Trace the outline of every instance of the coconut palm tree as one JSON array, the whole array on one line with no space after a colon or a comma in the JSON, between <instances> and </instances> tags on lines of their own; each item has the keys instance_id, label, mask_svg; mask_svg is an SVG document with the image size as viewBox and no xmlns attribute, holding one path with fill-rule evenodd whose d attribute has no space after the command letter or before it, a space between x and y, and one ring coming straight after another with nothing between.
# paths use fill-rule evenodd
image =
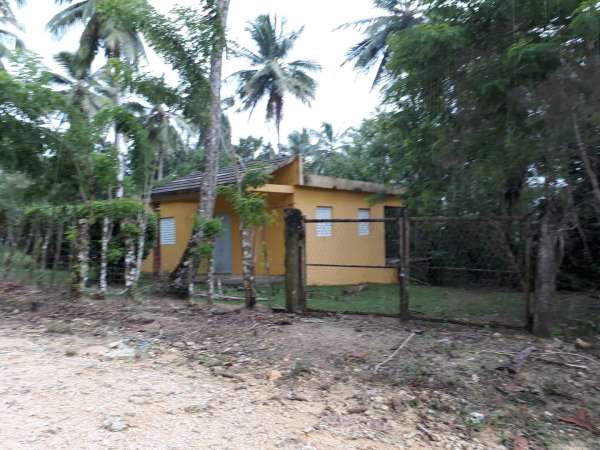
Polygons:
<instances>
[{"instance_id":1,"label":"coconut palm tree","mask_svg":"<svg viewBox=\"0 0 600 450\"><path fill-rule=\"evenodd\" d=\"M315 145L311 141L311 132L305 128L300 131L294 131L288 135L288 141L286 151L295 156L301 156L305 157L310 156L314 153Z\"/></svg>"},{"instance_id":2,"label":"coconut palm tree","mask_svg":"<svg viewBox=\"0 0 600 450\"><path fill-rule=\"evenodd\" d=\"M387 15L362 20L342 25L339 29L356 28L361 30L365 33L365 38L348 50L345 63L354 62L355 70L368 71L377 65L377 72L372 85L373 89L383 80L389 55L388 39L391 35L405 30L419 24L423 21L412 7L414 0L373 0L374 6L387 11Z\"/></svg>"},{"instance_id":3,"label":"coconut palm tree","mask_svg":"<svg viewBox=\"0 0 600 450\"><path fill-rule=\"evenodd\" d=\"M79 45L79 59L84 66L90 67L99 50L103 48L106 58L123 59L135 65L145 54L142 40L136 29L122 24L101 14L98 10L98 5L101 0L84 0L74 3L74 0L54 0L58 4L69 4L66 8L54 16L47 24L48 29L55 37L60 38L72 27L80 24L84 26ZM124 185L127 145L125 138L115 125L113 130L119 163L117 197L122 197L124 193ZM115 105L120 105L120 87L113 81L113 101Z\"/></svg>"},{"instance_id":4,"label":"coconut palm tree","mask_svg":"<svg viewBox=\"0 0 600 450\"><path fill-rule=\"evenodd\" d=\"M175 113L166 110L162 105L158 105L146 110L143 116L143 123L148 132L149 141L155 150L154 155L156 163L155 181L160 182L165 177L165 168L169 168L169 164L173 165L176 161L183 154L192 152L191 137L198 134L198 130L182 117Z\"/></svg>"},{"instance_id":5,"label":"coconut palm tree","mask_svg":"<svg viewBox=\"0 0 600 450\"><path fill-rule=\"evenodd\" d=\"M84 113L89 117L93 116L104 106L111 102L111 90L109 86L103 83L102 78L99 73L93 74L88 66L82 64L78 53L66 52L57 53L54 59L64 70L67 75L57 74L53 74L52 81L59 86L66 88L66 93L74 104Z\"/></svg>"},{"instance_id":6,"label":"coconut palm tree","mask_svg":"<svg viewBox=\"0 0 600 450\"><path fill-rule=\"evenodd\" d=\"M4 69L4 67L1 60L9 53L10 49L6 42L12 42L14 48L23 48L24 46L22 40L10 29L21 29L21 26L17 20L11 6L11 0L0 0L0 70ZM25 4L25 0L15 0L16 5L20 7Z\"/></svg>"},{"instance_id":7,"label":"coconut palm tree","mask_svg":"<svg viewBox=\"0 0 600 450\"><path fill-rule=\"evenodd\" d=\"M319 130L312 130L312 134L317 140L317 146L321 152L322 151L333 153L339 150L343 140L346 136L349 130L345 130L341 132L335 132L333 125L328 122L323 122Z\"/></svg>"},{"instance_id":8,"label":"coconut palm tree","mask_svg":"<svg viewBox=\"0 0 600 450\"><path fill-rule=\"evenodd\" d=\"M277 17L272 18L267 15L260 15L246 28L257 47L256 52L247 48L238 49L239 55L247 59L250 63L251 68L240 71L233 75L237 79L239 86L237 91L242 104L241 110L249 110L251 114L261 100L266 99L266 119L274 121L278 138L278 145L280 148L280 129L283 116L284 100L288 94L309 105L316 95L317 82L307 73L321 71L321 66L313 61L305 60L285 61L294 45L303 32L303 28L289 33L285 30L286 20L278 21Z\"/></svg>"},{"instance_id":9,"label":"coconut palm tree","mask_svg":"<svg viewBox=\"0 0 600 450\"><path fill-rule=\"evenodd\" d=\"M56 38L62 38L66 32L76 25L83 25L84 29L80 38L80 46L79 50L81 59L84 64L91 65L99 50L103 49L107 58L124 58L135 65L145 54L142 39L135 29L128 27L102 16L98 11L98 5L101 0L84 0L74 3L74 0L54 0L58 4L69 4L66 8L55 15L47 24L49 30Z\"/></svg>"}]
</instances>

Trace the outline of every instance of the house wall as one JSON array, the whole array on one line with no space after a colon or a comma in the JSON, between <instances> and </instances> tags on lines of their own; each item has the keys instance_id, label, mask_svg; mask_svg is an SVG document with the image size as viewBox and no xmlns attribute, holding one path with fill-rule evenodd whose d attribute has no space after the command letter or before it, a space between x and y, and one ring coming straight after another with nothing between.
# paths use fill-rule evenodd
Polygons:
<instances>
[{"instance_id":1,"label":"house wall","mask_svg":"<svg viewBox=\"0 0 600 450\"><path fill-rule=\"evenodd\" d=\"M256 270L258 275L284 275L284 259L285 255L283 209L292 206L292 194L266 194L268 204L273 214L273 222L263 229L258 231L255 238L256 254ZM161 272L166 273L172 272L179 262L184 252L192 232L196 217L198 204L196 198L191 197L182 197L164 198L160 203L161 218L174 218L176 225L176 245L161 245ZM226 214L231 216L232 274L238 275L242 273L240 227L240 218L226 198L219 196L215 206L215 215ZM142 270L148 273L153 271L153 250L144 261ZM206 272L206 266L200 268L200 272Z\"/></svg>"},{"instance_id":2,"label":"house wall","mask_svg":"<svg viewBox=\"0 0 600 450\"><path fill-rule=\"evenodd\" d=\"M306 255L308 264L326 264L380 266L385 266L385 227L383 223L370 223L369 236L359 236L358 223L334 223L332 237L318 237L316 224L307 224L307 244ZM371 219L384 218L384 206L401 206L400 199L390 196L381 203L370 205L371 194L297 186L295 197L295 207L301 210L307 219L314 219L317 207L332 207L333 219L357 219L359 208L369 208ZM366 283L394 283L397 279L396 269L343 268L335 267L307 267L307 285L348 285Z\"/></svg>"},{"instance_id":3,"label":"house wall","mask_svg":"<svg viewBox=\"0 0 600 450\"><path fill-rule=\"evenodd\" d=\"M294 161L287 165L281 168L274 172L272 177L269 183L272 184L286 185L293 186L301 184L300 176L301 174L300 165L301 163L299 159L295 159Z\"/></svg>"}]
</instances>

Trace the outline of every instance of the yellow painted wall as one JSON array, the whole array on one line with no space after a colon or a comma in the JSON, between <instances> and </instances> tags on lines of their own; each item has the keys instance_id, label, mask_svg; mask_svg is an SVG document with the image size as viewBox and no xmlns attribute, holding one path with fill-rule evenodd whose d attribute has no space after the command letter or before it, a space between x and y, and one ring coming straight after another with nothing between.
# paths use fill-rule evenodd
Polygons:
<instances>
[{"instance_id":1,"label":"yellow painted wall","mask_svg":"<svg viewBox=\"0 0 600 450\"><path fill-rule=\"evenodd\" d=\"M329 264L385 266L385 225L381 223L370 223L369 236L359 236L358 223L334 223L332 237L317 237L317 224L307 224L307 262L311 264ZM304 187L297 187L295 197L295 207L301 210L307 219L314 219L317 207L332 207L333 219L357 219L359 208L369 208L371 219L384 218L384 206L401 206L400 200L390 196L384 202L373 205L369 204L370 194ZM396 269L389 269L307 267L307 285L345 285L367 283L392 283L396 281Z\"/></svg>"},{"instance_id":2,"label":"yellow painted wall","mask_svg":"<svg viewBox=\"0 0 600 450\"><path fill-rule=\"evenodd\" d=\"M162 272L170 272L177 266L186 247L194 225L197 209L197 196L190 196L186 197L177 197L161 202L160 218L175 218L176 230L176 245L163 245L161 249ZM145 260L142 268L143 272L149 273L153 271L153 250Z\"/></svg>"},{"instance_id":3,"label":"yellow painted wall","mask_svg":"<svg viewBox=\"0 0 600 450\"><path fill-rule=\"evenodd\" d=\"M255 241L256 251L256 264L257 274L264 275L269 269L270 275L284 275L284 259L285 255L284 236L283 209L292 206L293 195L287 194L266 194L268 203L274 214L274 221L266 228L257 232ZM161 250L161 269L163 273L169 273L177 266L186 247L192 231L197 211L197 202L194 197L175 197L161 200L161 218L174 218L176 223L176 245L162 245ZM231 216L232 274L239 275L242 271L241 255L240 222L239 214L235 213L226 198L219 196L215 206L215 215L227 214ZM143 263L143 271L148 273L153 271L153 250ZM265 256L262 243L263 239L266 243L267 252ZM200 271L205 273L206 269L201 267ZM265 263L265 257L268 257L268 264Z\"/></svg>"},{"instance_id":4,"label":"yellow painted wall","mask_svg":"<svg viewBox=\"0 0 600 450\"><path fill-rule=\"evenodd\" d=\"M285 166L273 173L273 176L269 182L271 184L287 185L294 186L300 184L300 160L296 158L293 162Z\"/></svg>"},{"instance_id":5,"label":"yellow painted wall","mask_svg":"<svg viewBox=\"0 0 600 450\"><path fill-rule=\"evenodd\" d=\"M333 208L333 218L357 219L359 208L370 208L370 218L384 218L384 206L401 206L400 199L390 196L384 202L369 205L370 194L355 192L299 186L300 178L299 161L295 162L277 171L271 181L272 184L295 186L293 194L275 193L265 194L270 208L274 213L274 222L263 230L258 231L255 238L257 275L285 275L284 263L285 253L283 212L285 208L292 207L300 209L307 218L314 219L318 206L327 206ZM317 237L315 224L307 224L307 261L314 264L385 265L385 229L383 223L371 224L369 236L359 236L358 223L333 224L333 237ZM191 234L197 210L197 195L164 198L161 202L161 218L173 217L176 221L176 244L172 246L162 246L162 272L171 272L178 264ZM396 281L396 269L333 268L319 267L307 267L307 283L311 285L348 285L366 283L392 283ZM230 214L232 227L232 274L241 275L241 251L239 227L239 217L225 198L218 197L215 210L215 214ZM151 252L143 266L144 272L153 272L153 256ZM269 265L265 263L262 241L266 243Z\"/></svg>"}]
</instances>

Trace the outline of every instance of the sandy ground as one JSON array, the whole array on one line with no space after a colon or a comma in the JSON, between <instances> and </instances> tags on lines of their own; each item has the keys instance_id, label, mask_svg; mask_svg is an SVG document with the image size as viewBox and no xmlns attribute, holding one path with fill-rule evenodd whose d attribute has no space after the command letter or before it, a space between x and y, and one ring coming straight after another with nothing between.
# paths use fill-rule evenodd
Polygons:
<instances>
[{"instance_id":1,"label":"sandy ground","mask_svg":"<svg viewBox=\"0 0 600 450\"><path fill-rule=\"evenodd\" d=\"M376 417L361 419L354 415L334 431L327 429L324 408L345 400L344 388L302 401L289 400L270 380L239 380L217 377L204 367L190 367L185 358L174 348L139 358L112 359L105 356L114 337L95 338L48 334L44 330L24 327L22 323L2 321L0 328L0 448L5 449L268 449L274 448L305 449L423 449L431 447L410 422L384 420ZM456 437L449 436L434 445L443 448L490 448L473 442L462 442ZM123 431L109 431L110 424L125 427Z\"/></svg>"},{"instance_id":2,"label":"sandy ground","mask_svg":"<svg viewBox=\"0 0 600 450\"><path fill-rule=\"evenodd\" d=\"M71 301L59 291L49 292L11 283L0 283L0 450L34 449L275 449L500 449L527 450L600 449L600 336L590 336L591 350L578 349L573 339L540 340L520 332L417 322L402 323L392 318L334 315L293 316L262 309L251 313L234 306L200 307L158 297L142 298L135 302L120 299ZM515 374L505 369L516 355L529 348L536 349Z\"/></svg>"}]
</instances>

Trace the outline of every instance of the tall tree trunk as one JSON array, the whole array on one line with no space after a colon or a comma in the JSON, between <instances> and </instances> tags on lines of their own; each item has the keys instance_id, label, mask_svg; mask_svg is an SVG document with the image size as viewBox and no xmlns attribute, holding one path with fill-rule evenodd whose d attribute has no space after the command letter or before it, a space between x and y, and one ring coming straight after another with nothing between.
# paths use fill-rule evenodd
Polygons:
<instances>
[{"instance_id":1,"label":"tall tree trunk","mask_svg":"<svg viewBox=\"0 0 600 450\"><path fill-rule=\"evenodd\" d=\"M125 265L124 269L125 285L125 292L127 297L131 298L135 298L136 274L136 248L134 236L127 236L124 241L125 249ZM123 223L124 227L127 223L126 221Z\"/></svg>"},{"instance_id":2,"label":"tall tree trunk","mask_svg":"<svg viewBox=\"0 0 600 450\"><path fill-rule=\"evenodd\" d=\"M145 210L143 213L138 214L137 220L139 229L139 233L137 245L136 264L135 282L137 283L140 279L142 270L143 258L145 250L145 241L148 222L148 216ZM149 208L149 200L145 205L146 208Z\"/></svg>"},{"instance_id":3,"label":"tall tree trunk","mask_svg":"<svg viewBox=\"0 0 600 450\"><path fill-rule=\"evenodd\" d=\"M52 267L52 271L55 272L59 270L61 260L63 243L64 235L64 220L61 218L59 218L57 223L56 238L54 250L54 255Z\"/></svg>"},{"instance_id":4,"label":"tall tree trunk","mask_svg":"<svg viewBox=\"0 0 600 450\"><path fill-rule=\"evenodd\" d=\"M117 183L116 198L123 198L125 193L124 188L125 173L126 159L127 147L126 142L124 136L120 133L115 124L114 128L115 138L115 145L117 153L118 162ZM118 106L118 96L115 102Z\"/></svg>"},{"instance_id":5,"label":"tall tree trunk","mask_svg":"<svg viewBox=\"0 0 600 450\"><path fill-rule=\"evenodd\" d=\"M41 248L41 253L39 265L41 270L47 270L48 254L48 250L50 245L50 241L53 231L53 226L49 225L44 236Z\"/></svg>"},{"instance_id":6,"label":"tall tree trunk","mask_svg":"<svg viewBox=\"0 0 600 450\"><path fill-rule=\"evenodd\" d=\"M207 304L212 305L214 300L215 294L215 251L214 246L210 255L208 264L207 285L208 289L207 296Z\"/></svg>"},{"instance_id":7,"label":"tall tree trunk","mask_svg":"<svg viewBox=\"0 0 600 450\"><path fill-rule=\"evenodd\" d=\"M158 161L157 175L156 177L157 181L162 181L164 177L164 150L161 148L160 152L159 150Z\"/></svg>"},{"instance_id":8,"label":"tall tree trunk","mask_svg":"<svg viewBox=\"0 0 600 450\"><path fill-rule=\"evenodd\" d=\"M551 209L551 205L545 204L540 220L540 236L538 246L538 250L535 301L533 316L533 333L538 336L543 337L548 337L551 335L550 326L550 309L556 290L556 282L558 270L557 237L558 232L552 219L553 215Z\"/></svg>"},{"instance_id":9,"label":"tall tree trunk","mask_svg":"<svg viewBox=\"0 0 600 450\"><path fill-rule=\"evenodd\" d=\"M593 203L597 218L600 222L600 183L597 174L595 173L593 164L588 154L581 132L576 114L573 111L572 115L574 132L579 153L581 159L583 164L584 172L591 185L594 202Z\"/></svg>"},{"instance_id":10,"label":"tall tree trunk","mask_svg":"<svg viewBox=\"0 0 600 450\"><path fill-rule=\"evenodd\" d=\"M241 228L241 240L243 260L243 280L245 296L245 304L248 309L255 309L257 298L255 280L254 242L253 229L254 228L242 225Z\"/></svg>"},{"instance_id":11,"label":"tall tree trunk","mask_svg":"<svg viewBox=\"0 0 600 450\"><path fill-rule=\"evenodd\" d=\"M73 257L74 255L71 271L71 293L73 298L78 300L82 296L87 284L89 269L89 223L87 219L79 219L77 223L77 230L75 239L72 245Z\"/></svg>"},{"instance_id":12,"label":"tall tree trunk","mask_svg":"<svg viewBox=\"0 0 600 450\"><path fill-rule=\"evenodd\" d=\"M100 268L99 285L99 294L101 298L105 298L108 288L108 254L109 246L112 235L112 229L113 227L112 220L109 216L105 216L102 223L101 242Z\"/></svg>"},{"instance_id":13,"label":"tall tree trunk","mask_svg":"<svg viewBox=\"0 0 600 450\"><path fill-rule=\"evenodd\" d=\"M223 55L226 43L225 35L214 44L211 58L210 79L212 94L210 102L210 109L211 123L206 134L204 170L200 190L198 214L201 224L192 234L179 264L170 277L169 289L172 294L178 297L189 299L192 294L195 278L201 262L198 250L199 245L204 242L204 230L202 224L213 218L216 195L218 164L218 157L221 139L222 122L221 93L223 62ZM222 31L226 30L227 20L230 0L218 0Z\"/></svg>"}]
</instances>

